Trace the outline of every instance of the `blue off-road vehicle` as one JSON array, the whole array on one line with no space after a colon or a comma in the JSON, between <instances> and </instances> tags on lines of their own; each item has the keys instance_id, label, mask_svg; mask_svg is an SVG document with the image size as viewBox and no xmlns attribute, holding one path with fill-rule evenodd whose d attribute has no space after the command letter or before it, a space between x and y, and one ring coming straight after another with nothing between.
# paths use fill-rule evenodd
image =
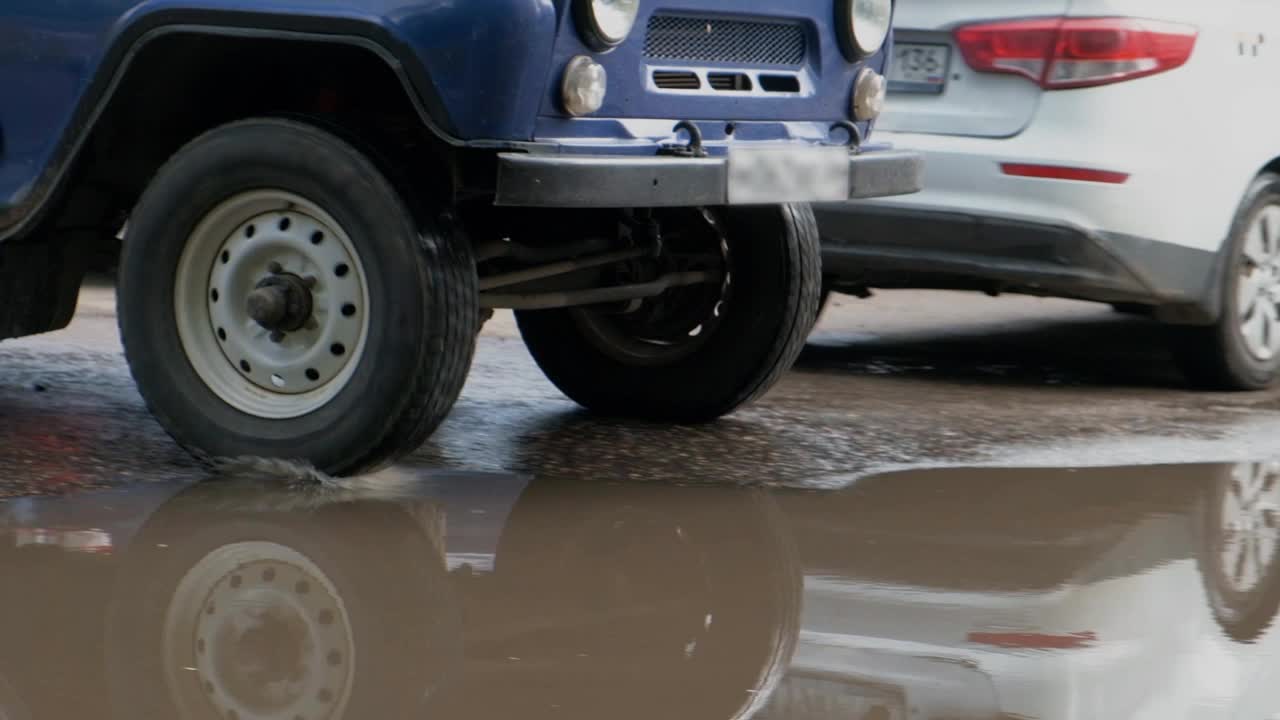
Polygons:
<instances>
[{"instance_id":1,"label":"blue off-road vehicle","mask_svg":"<svg viewBox=\"0 0 1280 720\"><path fill-rule=\"evenodd\" d=\"M868 135L883 102L893 0L156 0L5 0L0 15L0 339L64 327L72 313L86 258L125 229L119 276L119 322L134 378L155 416L180 443L203 456L286 456L341 474L375 466L415 448L449 412L467 375L479 327L491 308L513 308L530 352L551 380L577 403L604 413L679 421L713 419L760 395L790 366L814 321L820 289L818 236L809 203L917 191L921 169L917 155L871 146Z\"/></svg>"}]
</instances>

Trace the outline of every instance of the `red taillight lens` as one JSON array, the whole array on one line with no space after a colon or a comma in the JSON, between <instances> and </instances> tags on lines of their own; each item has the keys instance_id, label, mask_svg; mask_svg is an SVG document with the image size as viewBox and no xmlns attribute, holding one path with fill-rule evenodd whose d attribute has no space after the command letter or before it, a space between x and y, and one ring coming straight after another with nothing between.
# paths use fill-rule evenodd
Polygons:
<instances>
[{"instance_id":1,"label":"red taillight lens","mask_svg":"<svg viewBox=\"0 0 1280 720\"><path fill-rule=\"evenodd\" d=\"M1028 77L1047 90L1097 86L1143 77L1179 67L1189 61L1199 33L1194 27L1157 21L1127 18L1050 18L977 24L960 28L954 34L958 45L968 64L977 71L1018 74Z\"/></svg>"},{"instance_id":2,"label":"red taillight lens","mask_svg":"<svg viewBox=\"0 0 1280 720\"><path fill-rule=\"evenodd\" d=\"M968 26L956 30L954 34L958 45L966 61L973 69L984 72L1021 74L1041 84L1054 48L1061 19L1047 19L1003 22Z\"/></svg>"}]
</instances>

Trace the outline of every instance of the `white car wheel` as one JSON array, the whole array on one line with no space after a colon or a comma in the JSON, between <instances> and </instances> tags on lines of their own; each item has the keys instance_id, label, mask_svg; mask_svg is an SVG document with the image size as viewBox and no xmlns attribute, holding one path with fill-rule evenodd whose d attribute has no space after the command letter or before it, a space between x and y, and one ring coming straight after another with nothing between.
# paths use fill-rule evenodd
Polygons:
<instances>
[{"instance_id":1,"label":"white car wheel","mask_svg":"<svg viewBox=\"0 0 1280 720\"><path fill-rule=\"evenodd\" d=\"M1221 254L1217 287L1220 309L1217 320L1212 325L1173 327L1175 356L1190 383L1202 389L1236 391L1265 389L1273 385L1280 374L1280 175L1266 173L1254 181L1242 201Z\"/></svg>"},{"instance_id":2,"label":"white car wheel","mask_svg":"<svg viewBox=\"0 0 1280 720\"><path fill-rule=\"evenodd\" d=\"M1250 353L1260 361L1272 361L1280 351L1280 203L1268 205L1260 209L1253 218L1246 232L1243 251L1237 264L1237 315L1241 337Z\"/></svg>"}]
</instances>

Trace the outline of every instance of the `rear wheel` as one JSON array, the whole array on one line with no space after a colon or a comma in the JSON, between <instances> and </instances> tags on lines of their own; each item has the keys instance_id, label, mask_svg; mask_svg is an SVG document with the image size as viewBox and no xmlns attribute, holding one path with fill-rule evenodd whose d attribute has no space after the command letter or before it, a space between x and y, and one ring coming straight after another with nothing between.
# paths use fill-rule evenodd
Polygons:
<instances>
[{"instance_id":1,"label":"rear wheel","mask_svg":"<svg viewBox=\"0 0 1280 720\"><path fill-rule=\"evenodd\" d=\"M817 317L821 282L818 238L814 216L806 204L709 211L682 211L665 222L680 222L679 231L687 243L701 243L684 250L714 259L720 282L677 288L636 304L516 312L521 333L536 362L559 390L588 409L607 414L677 421L702 421L719 417L764 394L794 362Z\"/></svg>"},{"instance_id":2,"label":"rear wheel","mask_svg":"<svg viewBox=\"0 0 1280 720\"><path fill-rule=\"evenodd\" d=\"M123 255L119 297L121 330L131 370L153 414L178 442L199 455L214 457L263 456L305 460L328 472L349 473L371 468L416 448L447 413L461 390L472 356L479 313L474 264L465 241L414 217L370 159L337 137L302 123L257 119L216 129L190 143L159 171L132 216Z\"/></svg>"},{"instance_id":3,"label":"rear wheel","mask_svg":"<svg viewBox=\"0 0 1280 720\"><path fill-rule=\"evenodd\" d=\"M1176 328L1175 352L1183 371L1194 385L1211 390L1261 390L1273 385L1280 371L1280 175L1264 174L1250 187L1235 220L1225 253L1221 276L1222 312L1219 321L1211 326Z\"/></svg>"}]
</instances>

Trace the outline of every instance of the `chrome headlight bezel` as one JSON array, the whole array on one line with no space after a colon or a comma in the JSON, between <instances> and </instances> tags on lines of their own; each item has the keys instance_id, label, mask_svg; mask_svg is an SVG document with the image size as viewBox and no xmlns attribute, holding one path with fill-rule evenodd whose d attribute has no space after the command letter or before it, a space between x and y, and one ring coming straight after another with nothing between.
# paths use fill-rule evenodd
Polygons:
<instances>
[{"instance_id":1,"label":"chrome headlight bezel","mask_svg":"<svg viewBox=\"0 0 1280 720\"><path fill-rule=\"evenodd\" d=\"M575 18L579 33L584 42L595 51L602 52L607 51L625 42L634 28L639 15L641 0L615 0L613 1L629 5L630 18L623 18L624 26L614 27L618 18L603 19L599 8L611 0L575 0Z\"/></svg>"},{"instance_id":2,"label":"chrome headlight bezel","mask_svg":"<svg viewBox=\"0 0 1280 720\"><path fill-rule=\"evenodd\" d=\"M884 48L892 31L892 23L894 7L893 0L840 0L837 4L837 23L843 51L849 60L854 62L863 60L876 54Z\"/></svg>"}]
</instances>

